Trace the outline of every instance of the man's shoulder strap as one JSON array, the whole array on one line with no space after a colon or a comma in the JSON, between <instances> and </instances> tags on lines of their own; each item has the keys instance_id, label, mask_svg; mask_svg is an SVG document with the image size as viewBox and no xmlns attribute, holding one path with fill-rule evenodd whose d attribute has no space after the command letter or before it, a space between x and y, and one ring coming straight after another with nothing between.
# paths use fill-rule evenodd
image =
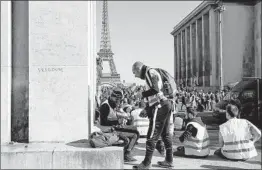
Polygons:
<instances>
[{"instance_id":1,"label":"man's shoulder strap","mask_svg":"<svg viewBox=\"0 0 262 170\"><path fill-rule=\"evenodd\" d=\"M150 87L154 86L153 85L153 81L152 83L153 79L152 74L150 74L151 69L152 70L156 70L158 72L155 68L148 68L150 69L146 70L145 77L145 79L147 83L149 86ZM162 80L161 74L160 77Z\"/></svg>"}]
</instances>

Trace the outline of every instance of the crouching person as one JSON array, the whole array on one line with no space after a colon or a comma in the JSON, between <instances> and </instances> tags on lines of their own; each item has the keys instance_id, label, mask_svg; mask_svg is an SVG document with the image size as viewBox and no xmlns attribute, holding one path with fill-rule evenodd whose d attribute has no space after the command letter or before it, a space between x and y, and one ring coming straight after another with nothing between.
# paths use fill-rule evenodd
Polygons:
<instances>
[{"instance_id":1,"label":"crouching person","mask_svg":"<svg viewBox=\"0 0 262 170\"><path fill-rule=\"evenodd\" d=\"M181 146L176 149L178 150L174 152L173 155L178 156L190 157L195 158L204 158L208 156L210 152L209 145L209 136L207 132L206 125L202 122L201 117L196 117L197 113L190 107L187 107L186 111L187 113L188 123L187 123L185 132L179 137L180 142L182 142L184 146Z\"/></svg>"},{"instance_id":2,"label":"crouching person","mask_svg":"<svg viewBox=\"0 0 262 170\"><path fill-rule=\"evenodd\" d=\"M239 113L238 107L236 105L232 104L228 104L226 108L226 118L229 120L223 124L219 126L219 142L222 147L222 148L217 150L214 154L226 159L240 161L244 161L253 157L257 156L257 152L254 143L258 141L261 137L261 133L259 129L246 119L239 119L237 118Z\"/></svg>"},{"instance_id":3,"label":"crouching person","mask_svg":"<svg viewBox=\"0 0 262 170\"><path fill-rule=\"evenodd\" d=\"M120 120L124 119L122 118L128 118L123 115L123 114L119 112L120 108L120 103L123 97L123 94L121 89L117 88L114 88L110 96L107 100L103 102L100 108L100 125L104 128L113 128L117 132L118 136L122 136L124 138L128 139L128 143L124 148L124 161L127 162L136 161L136 160L131 154L132 151L140 136L139 132L138 132L134 126L120 125L119 119Z\"/></svg>"}]
</instances>

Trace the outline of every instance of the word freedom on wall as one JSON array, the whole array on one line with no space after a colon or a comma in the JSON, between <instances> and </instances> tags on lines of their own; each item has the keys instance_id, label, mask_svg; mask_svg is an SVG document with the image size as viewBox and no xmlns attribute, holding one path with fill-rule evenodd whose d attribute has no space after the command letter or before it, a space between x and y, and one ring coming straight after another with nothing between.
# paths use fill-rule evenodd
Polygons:
<instances>
[{"instance_id":1,"label":"word freedom on wall","mask_svg":"<svg viewBox=\"0 0 262 170\"><path fill-rule=\"evenodd\" d=\"M38 68L38 71L41 72L63 72L63 68Z\"/></svg>"}]
</instances>

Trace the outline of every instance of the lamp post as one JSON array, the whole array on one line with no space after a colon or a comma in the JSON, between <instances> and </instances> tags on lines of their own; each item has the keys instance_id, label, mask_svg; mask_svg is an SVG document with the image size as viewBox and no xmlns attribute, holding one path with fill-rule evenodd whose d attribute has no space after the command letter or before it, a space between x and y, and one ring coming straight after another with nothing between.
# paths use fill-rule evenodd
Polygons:
<instances>
[{"instance_id":1,"label":"lamp post","mask_svg":"<svg viewBox=\"0 0 262 170\"><path fill-rule=\"evenodd\" d=\"M223 4L222 0L217 0L219 1L216 1L217 6L215 10L216 11L219 13L218 16L219 28L218 26L219 38L219 45L220 53L219 51L220 57L220 81L219 79L220 85L220 90L223 90L224 83L223 80L223 50L222 41L223 43L222 38L222 13L225 9L224 5Z\"/></svg>"}]
</instances>

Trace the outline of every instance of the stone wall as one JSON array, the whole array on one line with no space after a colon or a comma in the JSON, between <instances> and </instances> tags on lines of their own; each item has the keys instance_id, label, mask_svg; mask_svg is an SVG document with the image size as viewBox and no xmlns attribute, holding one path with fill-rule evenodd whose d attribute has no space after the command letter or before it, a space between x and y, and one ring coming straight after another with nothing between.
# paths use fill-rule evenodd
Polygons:
<instances>
[{"instance_id":1,"label":"stone wall","mask_svg":"<svg viewBox=\"0 0 262 170\"><path fill-rule=\"evenodd\" d=\"M95 104L96 77L95 42L95 15L96 3L91 1L84 2L52 2L52 5L48 2L8 1L1 1L1 36L1 81L1 122L1 143L5 143L10 141L23 142L36 142L58 142L76 140L80 138L87 138L92 130L93 126L92 122Z\"/></svg>"},{"instance_id":2,"label":"stone wall","mask_svg":"<svg viewBox=\"0 0 262 170\"><path fill-rule=\"evenodd\" d=\"M255 72L255 76L260 77L262 76L261 67L262 63L261 62L261 29L261 7L262 3L261 1L255 5L254 10L254 19L255 17L254 26L254 43L255 49L254 47L255 64L256 62L255 68L256 68Z\"/></svg>"},{"instance_id":3,"label":"stone wall","mask_svg":"<svg viewBox=\"0 0 262 170\"><path fill-rule=\"evenodd\" d=\"M56 142L70 141L87 138L90 133L92 126L93 106L95 97L92 91L95 79L95 75L91 77L91 73L95 73L95 55L89 51L95 50L92 45L93 41L90 19L93 13L90 8L92 1L55 1L51 3L47 1L29 1L29 62L30 70L29 75L30 79L29 92L29 118L29 140L33 142L49 141Z\"/></svg>"},{"instance_id":4,"label":"stone wall","mask_svg":"<svg viewBox=\"0 0 262 170\"><path fill-rule=\"evenodd\" d=\"M11 85L11 34L11 1L1 1L1 144L4 143L10 142L11 138Z\"/></svg>"},{"instance_id":5,"label":"stone wall","mask_svg":"<svg viewBox=\"0 0 262 170\"><path fill-rule=\"evenodd\" d=\"M223 65L224 71L223 69L224 84L231 82L236 82L240 80L244 76L254 76L255 72L254 66L255 62L254 57L254 24L253 20L254 12L254 7L252 6L237 5L234 3L227 3L225 6L226 10L223 13L223 22L222 26L223 42Z\"/></svg>"}]
</instances>

